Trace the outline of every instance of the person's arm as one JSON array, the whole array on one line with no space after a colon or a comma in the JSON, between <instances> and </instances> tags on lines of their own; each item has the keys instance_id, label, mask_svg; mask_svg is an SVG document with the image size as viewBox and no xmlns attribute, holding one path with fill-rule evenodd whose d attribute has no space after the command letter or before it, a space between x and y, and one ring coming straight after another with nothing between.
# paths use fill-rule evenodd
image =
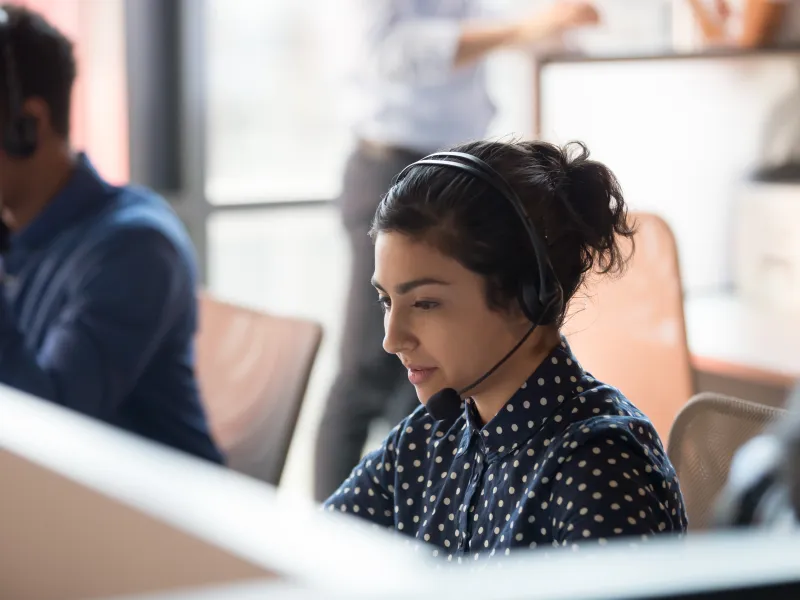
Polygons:
<instances>
[{"instance_id":1,"label":"person's arm","mask_svg":"<svg viewBox=\"0 0 800 600\"><path fill-rule=\"evenodd\" d=\"M479 61L493 51L507 47L530 45L574 27L598 23L598 14L591 2L559 1L548 8L520 19L503 21L490 19L472 20L449 18L428 18L415 15L406 1L398 0L373 6L371 10L378 11L375 18L380 24L372 29L370 46L379 71L389 79L415 82L440 81L456 69Z\"/></svg>"},{"instance_id":2,"label":"person's arm","mask_svg":"<svg viewBox=\"0 0 800 600\"><path fill-rule=\"evenodd\" d=\"M663 453L655 447L646 450L622 428L603 427L581 442L566 459L551 490L552 496L551 506L555 540L562 545L603 542L623 536L647 537L660 533L683 533L686 525L681 493L670 473L663 473Z\"/></svg>"},{"instance_id":3,"label":"person's arm","mask_svg":"<svg viewBox=\"0 0 800 600\"><path fill-rule=\"evenodd\" d=\"M542 11L538 11L525 18L505 23L494 23L468 22L462 25L454 63L456 68L478 61L493 51L506 47L531 45L576 27L598 24L599 15L591 2L559 1Z\"/></svg>"},{"instance_id":4,"label":"person's arm","mask_svg":"<svg viewBox=\"0 0 800 600\"><path fill-rule=\"evenodd\" d=\"M326 510L337 511L359 517L379 526L389 528L394 528L394 477L396 466L396 453L398 432L401 426L397 426L390 434L379 448L365 456L339 488L323 505Z\"/></svg>"},{"instance_id":5,"label":"person's arm","mask_svg":"<svg viewBox=\"0 0 800 600\"><path fill-rule=\"evenodd\" d=\"M73 284L74 289L56 322L49 330L39 352L34 354L26 345L3 294L0 294L0 382L91 416L103 418L111 414L131 390L158 348L165 334L180 315L193 308L194 294L191 271L174 245L158 231L143 226L122 228L97 246L87 255Z\"/></svg>"},{"instance_id":6,"label":"person's arm","mask_svg":"<svg viewBox=\"0 0 800 600\"><path fill-rule=\"evenodd\" d=\"M709 7L701 0L689 0L690 7L706 41L713 43L719 43L725 40L725 25L730 15L730 10L725 1L717 0L713 8Z\"/></svg>"}]
</instances>

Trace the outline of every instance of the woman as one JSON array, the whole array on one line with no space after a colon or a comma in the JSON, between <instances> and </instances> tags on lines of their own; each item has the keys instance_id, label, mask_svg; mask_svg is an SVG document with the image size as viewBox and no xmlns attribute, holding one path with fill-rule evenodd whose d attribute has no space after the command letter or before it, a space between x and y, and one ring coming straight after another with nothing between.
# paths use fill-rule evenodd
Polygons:
<instances>
[{"instance_id":1,"label":"woman","mask_svg":"<svg viewBox=\"0 0 800 600\"><path fill-rule=\"evenodd\" d=\"M385 314L384 349L400 358L423 405L401 423L379 449L369 454L325 505L330 509L351 513L434 545L433 554L454 557L508 554L513 547L559 546L614 537L685 531L686 519L676 475L650 422L619 391L590 377L582 368L559 333L568 303L590 271L612 274L625 266L617 239L632 237L621 192L614 176L605 166L592 160L582 143L561 148L542 142L476 142L421 161L403 171L378 208L371 231L376 247L375 287Z\"/></svg>"}]
</instances>

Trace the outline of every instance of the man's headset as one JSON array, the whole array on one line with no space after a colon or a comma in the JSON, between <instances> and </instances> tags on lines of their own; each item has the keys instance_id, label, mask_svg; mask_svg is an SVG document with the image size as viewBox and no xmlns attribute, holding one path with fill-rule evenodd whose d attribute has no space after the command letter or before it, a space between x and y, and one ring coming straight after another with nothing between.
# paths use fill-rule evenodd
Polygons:
<instances>
[{"instance_id":1,"label":"man's headset","mask_svg":"<svg viewBox=\"0 0 800 600\"><path fill-rule=\"evenodd\" d=\"M536 263L537 272L522 276L519 284L518 299L521 309L531 323L531 327L522 339L492 368L470 385L458 391L451 388L444 389L432 396L426 404L426 409L433 418L439 420L456 418L461 412L461 397L487 379L517 351L539 325L553 324L560 314L564 304L563 291L550 262L545 243L536 231L529 215L518 195L503 177L492 167L484 161L470 154L459 152L439 152L428 156L406 167L395 179L395 185L403 179L409 171L420 166L436 166L460 170L482 181L512 206L526 232Z\"/></svg>"},{"instance_id":2,"label":"man's headset","mask_svg":"<svg viewBox=\"0 0 800 600\"><path fill-rule=\"evenodd\" d=\"M10 16L6 10L0 7L0 47L5 75L6 109L5 122L2 129L2 147L7 154L15 158L28 158L37 150L37 122L35 118L23 113L24 96L16 61L12 42Z\"/></svg>"}]
</instances>

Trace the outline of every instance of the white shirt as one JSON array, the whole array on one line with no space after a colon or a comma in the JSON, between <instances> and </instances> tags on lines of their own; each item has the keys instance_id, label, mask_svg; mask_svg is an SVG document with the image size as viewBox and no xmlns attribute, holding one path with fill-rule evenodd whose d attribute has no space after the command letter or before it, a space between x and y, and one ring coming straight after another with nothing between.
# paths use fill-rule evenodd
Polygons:
<instances>
[{"instance_id":1,"label":"white shirt","mask_svg":"<svg viewBox=\"0 0 800 600\"><path fill-rule=\"evenodd\" d=\"M454 68L462 23L466 19L485 18L488 14L486 3L479 0L353 0L358 30L350 60L346 106L356 135L363 139L425 153L484 136L495 111L487 90L484 61L466 67Z\"/></svg>"}]
</instances>

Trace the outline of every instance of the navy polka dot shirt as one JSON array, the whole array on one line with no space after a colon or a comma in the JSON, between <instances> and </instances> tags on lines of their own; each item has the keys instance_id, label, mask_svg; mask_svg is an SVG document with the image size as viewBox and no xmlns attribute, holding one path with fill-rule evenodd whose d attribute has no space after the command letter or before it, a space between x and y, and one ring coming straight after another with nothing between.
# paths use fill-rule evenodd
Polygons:
<instances>
[{"instance_id":1,"label":"navy polka dot shirt","mask_svg":"<svg viewBox=\"0 0 800 600\"><path fill-rule=\"evenodd\" d=\"M603 543L610 538L621 536L647 537L660 532L683 533L687 522L678 481L660 440L649 420L615 389L596 381L580 367L564 340L487 425L482 425L474 406L467 400L464 413L454 421L434 421L421 406L395 428L377 451L368 454L325 505L327 509L349 513L430 544L433 554L450 560L510 553L514 547L571 546L589 541Z\"/></svg>"}]
</instances>

